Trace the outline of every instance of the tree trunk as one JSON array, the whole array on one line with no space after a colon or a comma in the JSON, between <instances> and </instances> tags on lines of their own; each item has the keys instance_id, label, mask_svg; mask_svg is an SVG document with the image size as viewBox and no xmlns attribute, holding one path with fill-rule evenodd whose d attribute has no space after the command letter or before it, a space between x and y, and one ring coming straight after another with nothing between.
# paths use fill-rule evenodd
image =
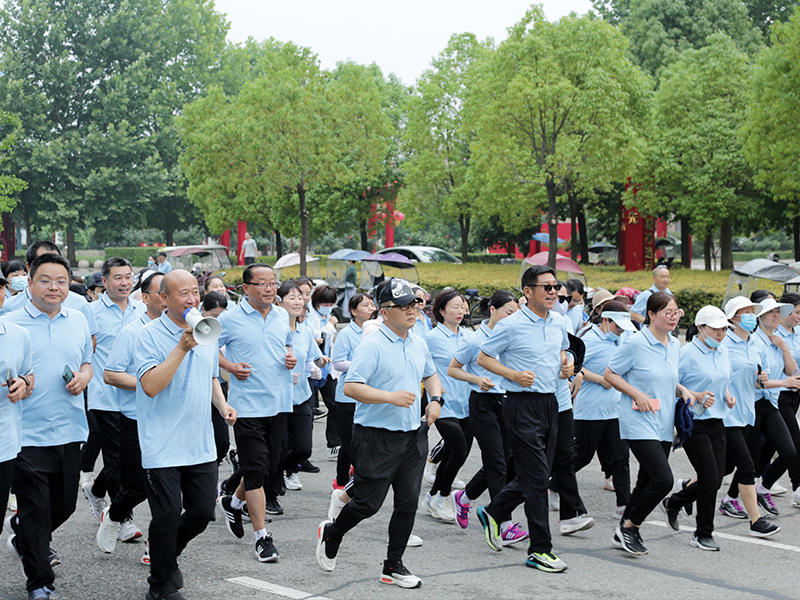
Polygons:
<instances>
[{"instance_id":1,"label":"tree trunk","mask_svg":"<svg viewBox=\"0 0 800 600\"><path fill-rule=\"evenodd\" d=\"M570 249L571 259L577 262L578 248L577 216L578 217L577 201L573 192L568 195L568 200L570 212L570 226L571 230Z\"/></svg>"},{"instance_id":2,"label":"tree trunk","mask_svg":"<svg viewBox=\"0 0 800 600\"><path fill-rule=\"evenodd\" d=\"M691 254L691 231L689 221L689 219L684 217L680 219L681 227L681 266L690 270L692 257Z\"/></svg>"},{"instance_id":3,"label":"tree trunk","mask_svg":"<svg viewBox=\"0 0 800 600\"><path fill-rule=\"evenodd\" d=\"M548 199L548 203L547 220L549 232L548 265L555 270L556 257L557 255L557 245L558 235L557 236L556 194L555 183L551 175L546 179L546 188Z\"/></svg>"},{"instance_id":4,"label":"tree trunk","mask_svg":"<svg viewBox=\"0 0 800 600\"><path fill-rule=\"evenodd\" d=\"M581 264L589 264L588 233L586 227L586 217L585 206L583 203L579 203L578 208L578 230L580 242L580 260Z\"/></svg>"},{"instance_id":5,"label":"tree trunk","mask_svg":"<svg viewBox=\"0 0 800 600\"><path fill-rule=\"evenodd\" d=\"M732 224L729 222L724 222L721 224L720 235L720 270L733 270L732 238Z\"/></svg>"},{"instance_id":6,"label":"tree trunk","mask_svg":"<svg viewBox=\"0 0 800 600\"><path fill-rule=\"evenodd\" d=\"M368 246L368 237L367 220L363 217L359 222L360 242L362 252L363 251L369 251Z\"/></svg>"},{"instance_id":7,"label":"tree trunk","mask_svg":"<svg viewBox=\"0 0 800 600\"><path fill-rule=\"evenodd\" d=\"M710 231L708 231L704 240L704 268L707 272L712 270L711 259L712 245L713 237Z\"/></svg>"},{"instance_id":8,"label":"tree trunk","mask_svg":"<svg viewBox=\"0 0 800 600\"><path fill-rule=\"evenodd\" d=\"M795 216L793 219L793 237L794 257L795 261L800 261L800 216Z\"/></svg>"},{"instance_id":9,"label":"tree trunk","mask_svg":"<svg viewBox=\"0 0 800 600\"><path fill-rule=\"evenodd\" d=\"M308 244L308 213L306 205L306 191L302 183L297 186L297 191L299 198L299 204L300 210L299 212L301 224L301 236L299 252L300 256L300 276L307 276L307 271L306 256Z\"/></svg>"},{"instance_id":10,"label":"tree trunk","mask_svg":"<svg viewBox=\"0 0 800 600\"><path fill-rule=\"evenodd\" d=\"M461 259L463 263L467 263L468 247L468 239L471 221L469 216L461 214L458 219L461 235Z\"/></svg>"},{"instance_id":11,"label":"tree trunk","mask_svg":"<svg viewBox=\"0 0 800 600\"><path fill-rule=\"evenodd\" d=\"M75 240L74 229L72 225L67 225L66 230L67 258L66 257L72 267L76 267L77 265L75 246Z\"/></svg>"},{"instance_id":12,"label":"tree trunk","mask_svg":"<svg viewBox=\"0 0 800 600\"><path fill-rule=\"evenodd\" d=\"M278 259L283 256L281 234L279 230L275 229L274 231L275 237L275 244L276 258Z\"/></svg>"},{"instance_id":13,"label":"tree trunk","mask_svg":"<svg viewBox=\"0 0 800 600\"><path fill-rule=\"evenodd\" d=\"M174 231L171 229L167 230L165 230L165 242L166 246L173 246L174 244Z\"/></svg>"}]
</instances>

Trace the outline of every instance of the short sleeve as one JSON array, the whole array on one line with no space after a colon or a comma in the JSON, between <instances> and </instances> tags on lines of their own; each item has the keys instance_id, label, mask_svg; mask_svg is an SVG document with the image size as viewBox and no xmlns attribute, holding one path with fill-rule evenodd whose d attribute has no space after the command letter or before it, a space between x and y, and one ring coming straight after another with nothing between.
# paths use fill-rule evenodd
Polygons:
<instances>
[{"instance_id":1,"label":"short sleeve","mask_svg":"<svg viewBox=\"0 0 800 600\"><path fill-rule=\"evenodd\" d=\"M91 363L94 350L92 339L92 334L90 329L90 325L86 321L82 321L81 325L83 329L85 338L83 347L83 351L82 364Z\"/></svg>"},{"instance_id":2,"label":"short sleeve","mask_svg":"<svg viewBox=\"0 0 800 600\"><path fill-rule=\"evenodd\" d=\"M626 338L619 346L609 362L608 368L613 372L621 376L627 373L631 369L633 365L635 345L631 340L631 338Z\"/></svg>"},{"instance_id":3,"label":"short sleeve","mask_svg":"<svg viewBox=\"0 0 800 600\"><path fill-rule=\"evenodd\" d=\"M230 331L231 327L230 319L230 315L227 311L219 315L218 319L222 327L222 332L217 342L219 348L223 348L230 340L231 335Z\"/></svg>"},{"instance_id":4,"label":"short sleeve","mask_svg":"<svg viewBox=\"0 0 800 600\"><path fill-rule=\"evenodd\" d=\"M349 359L350 345L351 336L345 333L346 329L338 335L334 343L332 354L332 362L344 361Z\"/></svg>"},{"instance_id":5,"label":"short sleeve","mask_svg":"<svg viewBox=\"0 0 800 600\"><path fill-rule=\"evenodd\" d=\"M497 323L489 336L480 346L480 350L489 356L494 357L499 355L508 347L510 335L507 324L508 319L504 319Z\"/></svg>"},{"instance_id":6,"label":"short sleeve","mask_svg":"<svg viewBox=\"0 0 800 600\"><path fill-rule=\"evenodd\" d=\"M307 361L315 361L322 357L323 355L319 347L314 340L313 335L309 329L305 328L303 331L303 335L307 338L306 342L308 346Z\"/></svg>"},{"instance_id":7,"label":"short sleeve","mask_svg":"<svg viewBox=\"0 0 800 600\"><path fill-rule=\"evenodd\" d=\"M134 336L124 329L117 337L113 345L106 362L105 370L117 373L125 373L130 363L132 344Z\"/></svg>"},{"instance_id":8,"label":"short sleeve","mask_svg":"<svg viewBox=\"0 0 800 600\"><path fill-rule=\"evenodd\" d=\"M561 350L566 350L570 347L570 343L568 334L570 333L571 324L568 319L565 318L562 326L563 332L563 337L562 341Z\"/></svg>"},{"instance_id":9,"label":"short sleeve","mask_svg":"<svg viewBox=\"0 0 800 600\"><path fill-rule=\"evenodd\" d=\"M84 302L84 305L81 305L80 311L86 318L88 325L90 336L95 335L99 332L99 328L97 324L96 318L92 309L92 305L88 302Z\"/></svg>"},{"instance_id":10,"label":"short sleeve","mask_svg":"<svg viewBox=\"0 0 800 600\"><path fill-rule=\"evenodd\" d=\"M691 346L689 345L681 349L679 357L679 381L684 381L693 369L693 360Z\"/></svg>"},{"instance_id":11,"label":"short sleeve","mask_svg":"<svg viewBox=\"0 0 800 600\"><path fill-rule=\"evenodd\" d=\"M637 296L631 309L631 312L639 313L641 316L645 316L647 299L648 299L650 294L645 290Z\"/></svg>"},{"instance_id":12,"label":"short sleeve","mask_svg":"<svg viewBox=\"0 0 800 600\"><path fill-rule=\"evenodd\" d=\"M19 371L19 375L27 375L31 373L32 367L32 355L31 340L29 331L22 329L23 337L22 360L21 366Z\"/></svg>"},{"instance_id":13,"label":"short sleeve","mask_svg":"<svg viewBox=\"0 0 800 600\"><path fill-rule=\"evenodd\" d=\"M424 350L425 364L423 374L423 378L427 378L432 376L432 375L436 374L436 368L431 354L426 347Z\"/></svg>"},{"instance_id":14,"label":"short sleeve","mask_svg":"<svg viewBox=\"0 0 800 600\"><path fill-rule=\"evenodd\" d=\"M346 383L366 383L374 376L377 366L377 353L372 344L362 345L356 348L354 352L352 361L346 377ZM426 361L426 369L428 360L432 363L429 351L425 347Z\"/></svg>"},{"instance_id":15,"label":"short sleeve","mask_svg":"<svg viewBox=\"0 0 800 600\"><path fill-rule=\"evenodd\" d=\"M136 376L139 379L150 370L158 365L163 361L157 349L151 334L146 326L142 331L142 335L139 336L134 346L134 358L137 371Z\"/></svg>"},{"instance_id":16,"label":"short sleeve","mask_svg":"<svg viewBox=\"0 0 800 600\"><path fill-rule=\"evenodd\" d=\"M466 365L475 360L477 353L477 346L475 345L474 338L466 338L462 339L453 355L455 359L462 365Z\"/></svg>"}]
</instances>

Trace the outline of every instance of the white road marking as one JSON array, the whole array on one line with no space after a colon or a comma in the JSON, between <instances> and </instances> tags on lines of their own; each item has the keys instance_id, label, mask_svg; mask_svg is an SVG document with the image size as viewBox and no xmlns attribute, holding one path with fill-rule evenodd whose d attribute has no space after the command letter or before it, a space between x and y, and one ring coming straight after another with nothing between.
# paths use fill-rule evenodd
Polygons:
<instances>
[{"instance_id":1,"label":"white road marking","mask_svg":"<svg viewBox=\"0 0 800 600\"><path fill-rule=\"evenodd\" d=\"M226 581L248 587L265 591L296 600L332 600L323 596L314 595L314 594L286 587L249 577L237 577L226 579Z\"/></svg>"},{"instance_id":2,"label":"white road marking","mask_svg":"<svg viewBox=\"0 0 800 600\"><path fill-rule=\"evenodd\" d=\"M727 539L747 543L769 547L777 549L800 553L800 547L780 543L761 538L749 537L734 535L721 532L715 530L714 535L715 538ZM644 524L650 524L665 528L669 528L668 523L661 521L654 521L646 520ZM680 526L681 531L694 532L695 528L687 526Z\"/></svg>"}]
</instances>

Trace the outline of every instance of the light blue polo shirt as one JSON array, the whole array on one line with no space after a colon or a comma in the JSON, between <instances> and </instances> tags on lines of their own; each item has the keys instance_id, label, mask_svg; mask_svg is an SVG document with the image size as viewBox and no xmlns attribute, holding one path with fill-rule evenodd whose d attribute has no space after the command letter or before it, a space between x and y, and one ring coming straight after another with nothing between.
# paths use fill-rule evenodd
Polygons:
<instances>
[{"instance_id":1,"label":"light blue polo shirt","mask_svg":"<svg viewBox=\"0 0 800 600\"><path fill-rule=\"evenodd\" d=\"M796 328L791 331L787 330L782 324L776 329L775 333L783 339L789 347L792 355L799 367L800 365L800 335L798 335Z\"/></svg>"},{"instance_id":2,"label":"light blue polo shirt","mask_svg":"<svg viewBox=\"0 0 800 600\"><path fill-rule=\"evenodd\" d=\"M436 368L426 343L423 339L409 332L404 340L397 336L386 324L382 324L377 332L364 341L354 350L352 362L346 376L346 383L363 383L373 388L390 392L399 391L407 391L415 394L415 401L411 407L399 407L389 403L367 404L357 402L354 417L354 423L359 425L396 431L413 431L419 428L421 415L420 402L422 380L436 373Z\"/></svg>"},{"instance_id":3,"label":"light blue polo shirt","mask_svg":"<svg viewBox=\"0 0 800 600\"><path fill-rule=\"evenodd\" d=\"M731 364L729 352L725 345L720 345L715 351L710 348L696 335L689 344L681 348L679 367L679 382L690 391L701 392L707 390L713 393L715 397L715 401L713 405L705 410L701 416L692 416L695 420L718 419L724 419L729 410L725 401L726 392L728 391L731 378Z\"/></svg>"},{"instance_id":4,"label":"light blue polo shirt","mask_svg":"<svg viewBox=\"0 0 800 600\"><path fill-rule=\"evenodd\" d=\"M438 376L444 389L443 398L445 402L441 412L440 418L454 418L461 419L469 416L469 402L470 388L468 383L451 378L447 373L449 366L459 345L471 336L460 326L456 333L440 323L427 334L424 338L434 362Z\"/></svg>"},{"instance_id":5,"label":"light blue polo shirt","mask_svg":"<svg viewBox=\"0 0 800 600\"><path fill-rule=\"evenodd\" d=\"M620 392L613 388L607 389L602 385L584 380L574 402L574 419L579 420L610 420L619 418ZM611 339L596 325L592 325L582 338L585 345L584 368L602 377L618 347L618 342Z\"/></svg>"},{"instance_id":6,"label":"light blue polo shirt","mask_svg":"<svg viewBox=\"0 0 800 600\"><path fill-rule=\"evenodd\" d=\"M573 409L571 393L568 380L559 378L557 382L556 398L558 402L558 413ZM553 318L562 319L569 333L574 335L574 329L571 321L568 315L561 315L554 312L550 314Z\"/></svg>"},{"instance_id":7,"label":"light blue polo shirt","mask_svg":"<svg viewBox=\"0 0 800 600\"><path fill-rule=\"evenodd\" d=\"M660 401L660 410L653 412L643 413L632 408L633 400L629 395L621 394L619 417L620 423L620 435L622 439L672 441L673 435L676 395L676 388L679 378L680 342L672 335L668 336L670 344L666 347L657 340L647 326L638 332L624 339L610 361L608 367L635 388Z\"/></svg>"},{"instance_id":8,"label":"light blue polo shirt","mask_svg":"<svg viewBox=\"0 0 800 600\"><path fill-rule=\"evenodd\" d=\"M10 369L12 377L27 376L32 372L32 358L31 339L28 331L14 323L6 320L0 320L0 376L4 382ZM1 387L0 392L0 431L4 432L0 436L0 463L14 459L21 449L21 409L25 399L12 404L7 397L9 391L7 387Z\"/></svg>"},{"instance_id":9,"label":"light blue polo shirt","mask_svg":"<svg viewBox=\"0 0 800 600\"><path fill-rule=\"evenodd\" d=\"M646 312L647 302L650 296L660 290L653 284L649 289L642 292L637 296L631 309L631 312L635 312L646 318ZM672 294L669 288L663 290L667 293Z\"/></svg>"},{"instance_id":10,"label":"light blue polo shirt","mask_svg":"<svg viewBox=\"0 0 800 600\"><path fill-rule=\"evenodd\" d=\"M142 328L151 321L146 312L124 327L116 337L105 365L105 370L117 373L125 373L136 378L137 370L133 353L135 343ZM117 397L120 412L127 418L137 420L136 407L137 390L124 390L109 385L113 389ZM137 386L140 385L137 378Z\"/></svg>"},{"instance_id":11,"label":"light blue polo shirt","mask_svg":"<svg viewBox=\"0 0 800 600\"><path fill-rule=\"evenodd\" d=\"M413 333L421 337L425 337L432 329L431 319L423 312L422 314L422 318L416 320L412 330Z\"/></svg>"},{"instance_id":12,"label":"light blue polo shirt","mask_svg":"<svg viewBox=\"0 0 800 600\"><path fill-rule=\"evenodd\" d=\"M488 338L480 345L480 350L489 356L497 356L499 361L506 367L519 371L529 370L535 374L533 386L525 389L515 381L503 378L503 387L509 392L532 392L555 394L561 367L561 351L569 348L568 330L562 318L552 318L557 314L551 311L546 319L539 317L525 305L515 313L499 321Z\"/></svg>"},{"instance_id":13,"label":"light blue polo shirt","mask_svg":"<svg viewBox=\"0 0 800 600\"><path fill-rule=\"evenodd\" d=\"M183 331L164 311L160 318L151 321L140 329L134 347L134 359L137 371L137 399L136 410L143 468L148 469L195 465L216 461L216 455L211 418L212 380L219 374L218 347L214 344L196 346L184 356L168 386L153 398L146 395L141 387L141 379L148 371L164 362L178 344Z\"/></svg>"},{"instance_id":14,"label":"light blue polo shirt","mask_svg":"<svg viewBox=\"0 0 800 600\"><path fill-rule=\"evenodd\" d=\"M118 389L104 383L103 376L107 361L116 337L125 326L136 321L142 314L146 313L146 306L140 301L129 298L124 313L110 298L105 291L97 300L89 305L95 317L99 329L96 335L96 345L92 360L93 376L88 387L88 396L87 405L89 410L98 410L120 412Z\"/></svg>"},{"instance_id":15,"label":"light blue polo shirt","mask_svg":"<svg viewBox=\"0 0 800 600\"><path fill-rule=\"evenodd\" d=\"M488 320L484 320L477 331L471 336L464 337L459 344L454 354L455 359L462 364L465 371L475 376L488 378L496 385L487 392L483 392L478 385L468 383L470 390L480 393L504 394L505 390L503 387L503 378L489 371L478 365L477 360L480 350L480 346L484 341L488 339L492 331L488 325ZM449 398L445 398L446 403Z\"/></svg>"},{"instance_id":16,"label":"light blue polo shirt","mask_svg":"<svg viewBox=\"0 0 800 600\"><path fill-rule=\"evenodd\" d=\"M765 361L762 365L763 370L768 373L769 380L781 380L786 377L783 353L778 347L773 344L759 326L751 336L755 338L764 348L763 355ZM766 389L756 388L756 400L766 398L772 403L775 408L778 408L778 400L780 392L788 390L784 387Z\"/></svg>"},{"instance_id":17,"label":"light blue polo shirt","mask_svg":"<svg viewBox=\"0 0 800 600\"><path fill-rule=\"evenodd\" d=\"M165 260L164 263L156 263L157 271L161 273L166 274L173 270L173 268L169 260Z\"/></svg>"},{"instance_id":18,"label":"light blue polo shirt","mask_svg":"<svg viewBox=\"0 0 800 600\"><path fill-rule=\"evenodd\" d=\"M291 333L291 346L293 354L297 359L297 363L291 373L299 374L299 380L297 384L292 386L292 404L296 406L308 401L311 397L311 392L306 365L307 361L315 361L322 357L322 354L314 339L313 334L308 327L303 327L298 321L295 331Z\"/></svg>"},{"instance_id":19,"label":"light blue polo shirt","mask_svg":"<svg viewBox=\"0 0 800 600\"><path fill-rule=\"evenodd\" d=\"M766 349L752 334L747 341L743 340L729 329L722 344L728 349L731 363L732 375L728 391L736 398L736 403L732 409L725 412L724 423L725 427L743 427L748 425L752 426L755 422L755 408L758 365L766 363Z\"/></svg>"},{"instance_id":20,"label":"light blue polo shirt","mask_svg":"<svg viewBox=\"0 0 800 600\"><path fill-rule=\"evenodd\" d=\"M87 321L91 335L96 335L98 332L98 326L91 308L91 304L82 296L70 290L66 299L61 306L79 311L83 314ZM8 314L24 307L31 298L30 288L26 286L26 289L12 297L7 299L0 311L0 315L4 314Z\"/></svg>"},{"instance_id":21,"label":"light blue polo shirt","mask_svg":"<svg viewBox=\"0 0 800 600\"><path fill-rule=\"evenodd\" d=\"M30 397L22 401L22 446L47 447L87 441L88 429L82 393L74 397L67 390L62 375L66 366L74 372L78 372L83 364L90 364L92 354L92 341L87 322L82 312L63 307L52 320L37 308L29 301L23 308L9 314L4 321L15 323L28 331L31 339L32 359L32 368L35 378L34 389Z\"/></svg>"},{"instance_id":22,"label":"light blue polo shirt","mask_svg":"<svg viewBox=\"0 0 800 600\"><path fill-rule=\"evenodd\" d=\"M362 330L352 319L347 326L338 332L333 348L332 357L332 362L347 361L352 361L353 353L361 340ZM343 403L355 403L356 401L344 394L343 389L347 374L346 372L341 374L337 381L335 401Z\"/></svg>"},{"instance_id":23,"label":"light blue polo shirt","mask_svg":"<svg viewBox=\"0 0 800 600\"><path fill-rule=\"evenodd\" d=\"M292 412L293 385L290 371L285 366L286 347L292 344L292 334L289 324L289 314L282 308L274 304L265 318L245 299L232 310L221 314L219 320L222 325L222 334L218 341L219 347L225 346L225 357L235 363L244 362L250 364L252 369L247 379L243 381L230 377L228 402L237 410L239 418L271 417L283 412Z\"/></svg>"}]
</instances>

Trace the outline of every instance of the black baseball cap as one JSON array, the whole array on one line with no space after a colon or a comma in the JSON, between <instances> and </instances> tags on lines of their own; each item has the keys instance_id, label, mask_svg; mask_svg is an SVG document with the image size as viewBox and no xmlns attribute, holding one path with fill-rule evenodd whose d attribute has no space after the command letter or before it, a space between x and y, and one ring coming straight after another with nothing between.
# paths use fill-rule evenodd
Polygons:
<instances>
[{"instance_id":1,"label":"black baseball cap","mask_svg":"<svg viewBox=\"0 0 800 600\"><path fill-rule=\"evenodd\" d=\"M405 306L409 304L423 302L420 298L416 296L409 282L403 279L397 278L392 278L382 287L378 300L379 304L383 305L385 303L391 302L398 306Z\"/></svg>"}]
</instances>

